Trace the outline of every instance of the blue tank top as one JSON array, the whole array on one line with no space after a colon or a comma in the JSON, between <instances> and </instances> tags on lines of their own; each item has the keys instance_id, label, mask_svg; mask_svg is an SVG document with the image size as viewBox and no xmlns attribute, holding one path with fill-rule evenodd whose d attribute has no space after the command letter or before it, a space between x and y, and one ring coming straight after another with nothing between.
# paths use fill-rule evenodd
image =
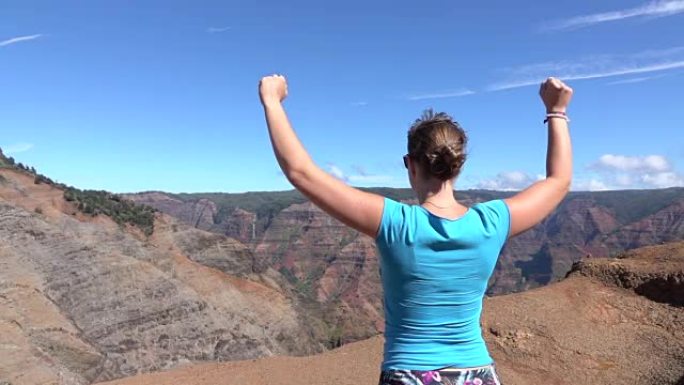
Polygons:
<instances>
[{"instance_id":1,"label":"blue tank top","mask_svg":"<svg viewBox=\"0 0 684 385\"><path fill-rule=\"evenodd\" d=\"M434 215L421 206L404 204L385 197L381 224L375 241L380 255L380 269L384 294L385 334L384 356L381 369L432 370L451 366L463 368L488 365L493 362L482 337L480 322L483 296L499 255L509 234L510 214L504 200L496 200L475 204L460 218L452 220Z\"/></svg>"}]
</instances>

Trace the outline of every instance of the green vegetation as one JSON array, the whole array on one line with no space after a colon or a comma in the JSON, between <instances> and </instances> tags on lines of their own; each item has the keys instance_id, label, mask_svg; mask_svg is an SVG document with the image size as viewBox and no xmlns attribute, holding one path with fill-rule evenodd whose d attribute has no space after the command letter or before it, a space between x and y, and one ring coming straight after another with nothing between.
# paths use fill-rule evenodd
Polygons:
<instances>
[{"instance_id":1,"label":"green vegetation","mask_svg":"<svg viewBox=\"0 0 684 385\"><path fill-rule=\"evenodd\" d=\"M14 167L15 163L15 162L14 158L10 157L6 157L3 153L1 149L0 150L0 168Z\"/></svg>"},{"instance_id":2,"label":"green vegetation","mask_svg":"<svg viewBox=\"0 0 684 385\"><path fill-rule=\"evenodd\" d=\"M269 225L272 218L276 216L279 212L291 205L304 203L309 200L297 190L289 190L287 191L251 192L241 193L196 193L168 194L171 196L186 202L190 202L205 199L213 201L219 209L213 222L220 223L224 221L238 208L257 214L257 228L263 229ZM377 188L360 188L361 190L378 194L396 200L405 200L416 199L413 191L408 188L390 188L381 187ZM485 190L468 190L457 192L459 199L468 199L478 201L508 197L514 193Z\"/></svg>"},{"instance_id":3,"label":"green vegetation","mask_svg":"<svg viewBox=\"0 0 684 385\"><path fill-rule=\"evenodd\" d=\"M0 148L0 168L9 168L33 175L35 184L40 184L42 183L47 184L64 189L68 186L54 181L46 176L39 174L35 168L24 164L20 162L18 163L15 162L14 158L5 156Z\"/></svg>"},{"instance_id":4,"label":"green vegetation","mask_svg":"<svg viewBox=\"0 0 684 385\"><path fill-rule=\"evenodd\" d=\"M75 203L80 211L86 214L93 216L101 214L107 215L120 225L129 224L139 228L148 236L152 234L154 230L154 214L156 210L148 206L140 205L136 204L117 195L105 191L85 190L80 190L69 186L64 193L64 197L67 201Z\"/></svg>"},{"instance_id":5,"label":"green vegetation","mask_svg":"<svg viewBox=\"0 0 684 385\"><path fill-rule=\"evenodd\" d=\"M63 190L65 200L75 203L79 211L92 216L103 214L109 216L120 225L128 224L139 228L147 237L154 232L154 214L156 210L148 206L136 204L117 195L104 191L82 190L57 182L37 172L35 168L17 162L11 157L6 157L0 148L0 168L11 168L34 176L34 184L46 184ZM36 213L42 214L42 210L36 209ZM5 178L1 176L0 182L4 182Z\"/></svg>"},{"instance_id":6,"label":"green vegetation","mask_svg":"<svg viewBox=\"0 0 684 385\"><path fill-rule=\"evenodd\" d=\"M324 270L321 266L308 273L306 278L300 279L289 269L285 267L281 267L279 271L283 276L294 288L297 293L304 298L315 301L313 287L315 282L322 277Z\"/></svg>"},{"instance_id":7,"label":"green vegetation","mask_svg":"<svg viewBox=\"0 0 684 385\"><path fill-rule=\"evenodd\" d=\"M328 333L328 340L326 344L329 349L334 349L342 346L342 342L343 330L341 326L337 325L331 327Z\"/></svg>"}]
</instances>

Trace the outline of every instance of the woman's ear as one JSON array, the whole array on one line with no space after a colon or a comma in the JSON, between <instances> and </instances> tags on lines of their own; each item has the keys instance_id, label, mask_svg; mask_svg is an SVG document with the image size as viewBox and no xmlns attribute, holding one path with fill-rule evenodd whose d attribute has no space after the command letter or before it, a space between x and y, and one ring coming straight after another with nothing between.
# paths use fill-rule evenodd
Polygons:
<instances>
[{"instance_id":1,"label":"woman's ear","mask_svg":"<svg viewBox=\"0 0 684 385\"><path fill-rule=\"evenodd\" d=\"M412 158L409 157L408 160L409 171L411 176L415 179L417 176L417 165Z\"/></svg>"}]
</instances>

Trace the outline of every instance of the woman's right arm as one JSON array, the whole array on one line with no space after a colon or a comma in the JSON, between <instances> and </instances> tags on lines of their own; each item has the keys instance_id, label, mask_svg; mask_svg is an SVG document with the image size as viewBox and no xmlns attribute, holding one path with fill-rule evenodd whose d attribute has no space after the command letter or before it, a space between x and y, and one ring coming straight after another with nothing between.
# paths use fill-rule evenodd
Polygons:
<instances>
[{"instance_id":1,"label":"woman's right arm","mask_svg":"<svg viewBox=\"0 0 684 385\"><path fill-rule=\"evenodd\" d=\"M546 166L547 174L545 179L537 182L514 196L504 200L508 206L511 218L509 237L522 233L539 223L553 211L566 195L569 190L572 177L572 155L568 124L565 119L551 117L548 121L548 141ZM574 91L558 79L549 78L541 84L540 95L546 107L548 113L565 113Z\"/></svg>"}]
</instances>

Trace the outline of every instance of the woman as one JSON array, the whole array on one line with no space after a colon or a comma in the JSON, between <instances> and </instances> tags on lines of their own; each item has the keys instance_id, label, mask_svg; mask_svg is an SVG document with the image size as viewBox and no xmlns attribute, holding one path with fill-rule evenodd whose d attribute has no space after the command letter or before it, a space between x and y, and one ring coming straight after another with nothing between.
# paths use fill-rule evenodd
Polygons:
<instances>
[{"instance_id":1,"label":"woman","mask_svg":"<svg viewBox=\"0 0 684 385\"><path fill-rule=\"evenodd\" d=\"M259 90L275 155L285 175L294 186L324 211L351 227L374 238L379 250L384 297L385 325L385 343L379 385L415 384L420 385L445 384L499 384L493 361L486 348L480 328L482 299L500 251L507 239L531 228L550 214L568 192L572 173L572 157L566 110L573 93L572 89L558 79L549 78L541 84L540 94L546 108L548 127L547 176L510 198L479 203L467 208L454 198L454 183L464 164L466 137L460 126L445 114L428 113L414 123L408 134L408 153L403 157L410 183L420 205L409 205L351 187L323 171L311 159L291 128L281 102L287 97L287 85L284 76L274 75L261 79Z\"/></svg>"}]
</instances>

